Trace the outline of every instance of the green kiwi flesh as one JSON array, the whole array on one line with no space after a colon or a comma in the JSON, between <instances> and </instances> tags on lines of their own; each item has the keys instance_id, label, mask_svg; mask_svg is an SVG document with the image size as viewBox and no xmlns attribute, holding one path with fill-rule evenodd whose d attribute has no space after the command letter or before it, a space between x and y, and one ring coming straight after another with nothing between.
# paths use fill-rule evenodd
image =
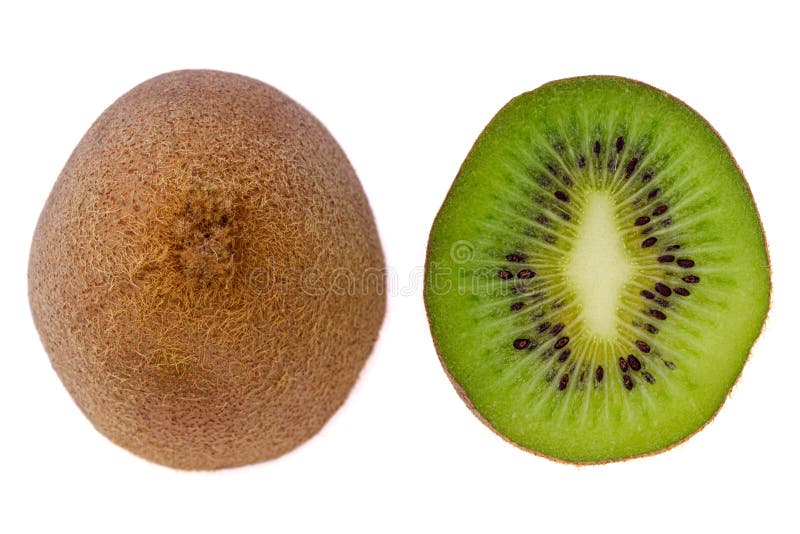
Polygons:
<instances>
[{"instance_id":1,"label":"green kiwi flesh","mask_svg":"<svg viewBox=\"0 0 800 534\"><path fill-rule=\"evenodd\" d=\"M673 446L702 427L718 410L739 375L764 322L769 303L770 273L764 235L747 183L723 141L704 119L676 98L647 85L620 77L591 76L553 82L513 99L491 121L473 145L433 224L429 242L424 296L433 338L445 370L468 405L496 432L521 447L552 458L577 463L597 463L647 454Z\"/></svg>"}]
</instances>

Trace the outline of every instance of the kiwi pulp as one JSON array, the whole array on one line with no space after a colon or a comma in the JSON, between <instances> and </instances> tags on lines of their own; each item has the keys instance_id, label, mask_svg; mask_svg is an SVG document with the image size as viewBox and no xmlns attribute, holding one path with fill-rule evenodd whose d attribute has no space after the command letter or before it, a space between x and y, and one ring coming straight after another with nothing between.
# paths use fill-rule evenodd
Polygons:
<instances>
[{"instance_id":1,"label":"kiwi pulp","mask_svg":"<svg viewBox=\"0 0 800 534\"><path fill-rule=\"evenodd\" d=\"M676 98L645 84L623 78L592 76L553 82L513 99L489 123L466 158L434 222L429 239L424 294L432 335L443 366L462 397L478 416L503 437L526 449L561 461L595 463L652 453L673 446L703 426L718 410L736 380L765 320L770 294L769 265L762 228L747 184L723 141L703 118Z\"/></svg>"}]
</instances>

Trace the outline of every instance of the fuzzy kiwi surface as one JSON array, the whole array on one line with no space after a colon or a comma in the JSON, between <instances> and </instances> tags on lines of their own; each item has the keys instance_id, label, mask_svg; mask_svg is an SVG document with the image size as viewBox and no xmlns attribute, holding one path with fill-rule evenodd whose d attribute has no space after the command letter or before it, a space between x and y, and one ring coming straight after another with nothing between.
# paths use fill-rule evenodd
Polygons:
<instances>
[{"instance_id":1,"label":"fuzzy kiwi surface","mask_svg":"<svg viewBox=\"0 0 800 534\"><path fill-rule=\"evenodd\" d=\"M55 369L74 401L97 429L114 442L147 459L176 468L205 470L248 464L278 457L313 436L345 400L376 340L385 310L383 255L372 212L356 174L336 141L319 121L296 102L267 84L239 75L209 70L191 70L166 73L140 84L111 105L89 129L68 160L43 208L32 242L28 276L30 305L38 332Z\"/></svg>"},{"instance_id":2,"label":"fuzzy kiwi surface","mask_svg":"<svg viewBox=\"0 0 800 534\"><path fill-rule=\"evenodd\" d=\"M519 447L556 459L578 463L597 463L654 453L680 442L708 422L721 406L740 373L765 320L770 297L770 273L763 229L746 181L723 141L706 121L678 99L643 83L617 77L591 76L552 82L513 99L488 123L465 160L433 224L428 245L425 298L432 335L441 360L457 390L482 421Z\"/></svg>"}]
</instances>

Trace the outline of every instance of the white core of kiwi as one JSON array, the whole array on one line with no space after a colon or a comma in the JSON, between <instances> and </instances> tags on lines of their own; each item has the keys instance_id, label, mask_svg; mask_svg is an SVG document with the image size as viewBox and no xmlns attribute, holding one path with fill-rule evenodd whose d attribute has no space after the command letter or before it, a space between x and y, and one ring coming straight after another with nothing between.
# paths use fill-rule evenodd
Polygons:
<instances>
[{"instance_id":1,"label":"white core of kiwi","mask_svg":"<svg viewBox=\"0 0 800 534\"><path fill-rule=\"evenodd\" d=\"M615 215L616 210L613 199L605 192L598 191L590 194L586 199L583 216L570 254L566 255L568 259L565 270L570 286L574 288L581 320L590 334L600 338L610 340L616 338L619 321L618 312L621 304L620 296L624 294L623 287L630 281L634 268L626 251Z\"/></svg>"}]
</instances>

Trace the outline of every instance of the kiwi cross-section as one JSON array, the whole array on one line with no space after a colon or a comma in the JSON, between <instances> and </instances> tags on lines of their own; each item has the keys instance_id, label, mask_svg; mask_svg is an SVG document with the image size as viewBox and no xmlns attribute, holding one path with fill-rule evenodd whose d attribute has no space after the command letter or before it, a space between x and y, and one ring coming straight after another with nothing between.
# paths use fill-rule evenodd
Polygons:
<instances>
[{"instance_id":1,"label":"kiwi cross-section","mask_svg":"<svg viewBox=\"0 0 800 534\"><path fill-rule=\"evenodd\" d=\"M425 299L433 338L443 366L467 405L496 432L521 447L552 458L579 463L605 462L655 452L676 444L703 426L718 410L739 375L764 322L769 303L770 273L764 235L749 188L724 142L704 119L676 98L640 82L616 77L592 76L552 82L511 100L489 123L470 151L433 224L428 247Z\"/></svg>"}]
</instances>

